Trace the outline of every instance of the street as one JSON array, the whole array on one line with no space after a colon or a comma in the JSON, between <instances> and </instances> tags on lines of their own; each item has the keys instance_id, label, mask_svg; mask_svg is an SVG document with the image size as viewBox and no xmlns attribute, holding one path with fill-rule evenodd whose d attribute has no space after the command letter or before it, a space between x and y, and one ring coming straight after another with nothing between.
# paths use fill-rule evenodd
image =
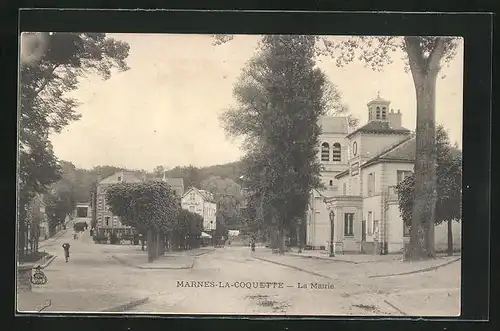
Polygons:
<instances>
[{"instance_id":1,"label":"street","mask_svg":"<svg viewBox=\"0 0 500 331\"><path fill-rule=\"evenodd\" d=\"M291 256L278 256L259 246L254 254L246 247L205 248L198 256L191 255L166 257L171 260L182 259L192 259L192 267L185 269L146 269L124 264L114 257L139 254L146 266L146 254L140 250L140 246L95 244L87 231L81 234L77 241L73 239L71 230L66 233L40 248L58 256L44 271L48 279L47 284L33 288L33 294L19 293L20 302L30 295L38 295L52 300L52 306L45 311L75 311L82 312L101 311L108 306L115 306L130 301L148 298L147 302L124 310L131 313L226 314L323 315L387 315L391 316L412 315L455 315L459 313L460 263L454 263L431 272L394 277L368 278L367 274L374 268L374 263L357 264L333 261L314 260ZM69 262L65 263L62 246L65 241L71 245ZM400 308L407 302L406 295L411 295L413 306ZM281 264L265 261L265 256L280 260ZM19 310L27 309L20 304ZM403 263L395 260L391 264ZM388 268L383 263L379 263L384 268ZM58 302L59 298L67 303Z\"/></svg>"}]
</instances>

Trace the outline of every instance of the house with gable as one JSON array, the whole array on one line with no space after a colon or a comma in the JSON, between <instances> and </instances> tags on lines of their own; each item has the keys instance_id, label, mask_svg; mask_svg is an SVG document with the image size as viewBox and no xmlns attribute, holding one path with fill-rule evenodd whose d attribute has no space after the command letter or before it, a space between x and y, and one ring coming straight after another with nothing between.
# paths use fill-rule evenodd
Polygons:
<instances>
[{"instance_id":1,"label":"house with gable","mask_svg":"<svg viewBox=\"0 0 500 331\"><path fill-rule=\"evenodd\" d=\"M183 209L185 209L191 212L199 214L203 217L203 231L214 231L216 228L216 203L213 194L207 191L191 187L185 193L182 197L181 204Z\"/></svg>"},{"instance_id":2,"label":"house with gable","mask_svg":"<svg viewBox=\"0 0 500 331\"><path fill-rule=\"evenodd\" d=\"M356 130L346 133L340 143L341 128L333 126L337 132L333 133L324 118L319 120L324 132L320 137L320 158L322 166L321 177L327 189L311 191L306 230L307 245L314 249L327 249L330 244L331 230L330 212L334 212L334 246L344 252L375 253L385 252L390 253L400 252L409 235L409 230L401 218L396 185L413 172L415 159L416 142L414 133L402 126L402 113L389 108L391 102L378 97L367 104L368 110L368 122ZM447 234L446 225L439 225L435 230L437 250L446 246ZM460 245L461 226L455 221L453 232L455 245ZM338 146L331 146L332 136L339 141L341 153L339 159ZM335 122L344 122L344 117L331 117L326 121Z\"/></svg>"}]
</instances>

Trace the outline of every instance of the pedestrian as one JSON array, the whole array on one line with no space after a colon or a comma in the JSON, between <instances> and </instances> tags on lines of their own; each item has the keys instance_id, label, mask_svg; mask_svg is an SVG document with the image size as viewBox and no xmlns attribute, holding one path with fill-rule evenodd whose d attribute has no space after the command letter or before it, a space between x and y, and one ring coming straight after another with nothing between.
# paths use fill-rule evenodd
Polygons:
<instances>
[{"instance_id":1,"label":"pedestrian","mask_svg":"<svg viewBox=\"0 0 500 331\"><path fill-rule=\"evenodd\" d=\"M70 244L66 243L65 242L62 246L64 250L65 259L66 263L67 261L68 263L69 255Z\"/></svg>"}]
</instances>

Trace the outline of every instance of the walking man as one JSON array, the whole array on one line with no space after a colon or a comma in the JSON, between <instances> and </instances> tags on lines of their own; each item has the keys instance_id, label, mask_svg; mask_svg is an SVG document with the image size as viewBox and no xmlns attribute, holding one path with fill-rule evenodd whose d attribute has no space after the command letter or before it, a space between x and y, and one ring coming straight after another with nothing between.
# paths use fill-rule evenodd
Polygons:
<instances>
[{"instance_id":1,"label":"walking man","mask_svg":"<svg viewBox=\"0 0 500 331\"><path fill-rule=\"evenodd\" d=\"M62 246L64 250L65 260L67 262L68 262L69 256L69 252L70 244L66 243L65 242Z\"/></svg>"}]
</instances>

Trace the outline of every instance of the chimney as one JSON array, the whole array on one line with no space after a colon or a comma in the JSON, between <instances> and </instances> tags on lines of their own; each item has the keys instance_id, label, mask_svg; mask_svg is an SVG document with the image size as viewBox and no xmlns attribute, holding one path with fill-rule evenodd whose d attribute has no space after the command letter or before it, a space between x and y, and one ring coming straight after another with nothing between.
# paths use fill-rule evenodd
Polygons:
<instances>
[{"instance_id":1,"label":"chimney","mask_svg":"<svg viewBox=\"0 0 500 331\"><path fill-rule=\"evenodd\" d=\"M390 127L394 129L400 129L402 126L402 115L399 109L398 110L396 114L392 109L391 111L387 116L387 118L390 124Z\"/></svg>"}]
</instances>

